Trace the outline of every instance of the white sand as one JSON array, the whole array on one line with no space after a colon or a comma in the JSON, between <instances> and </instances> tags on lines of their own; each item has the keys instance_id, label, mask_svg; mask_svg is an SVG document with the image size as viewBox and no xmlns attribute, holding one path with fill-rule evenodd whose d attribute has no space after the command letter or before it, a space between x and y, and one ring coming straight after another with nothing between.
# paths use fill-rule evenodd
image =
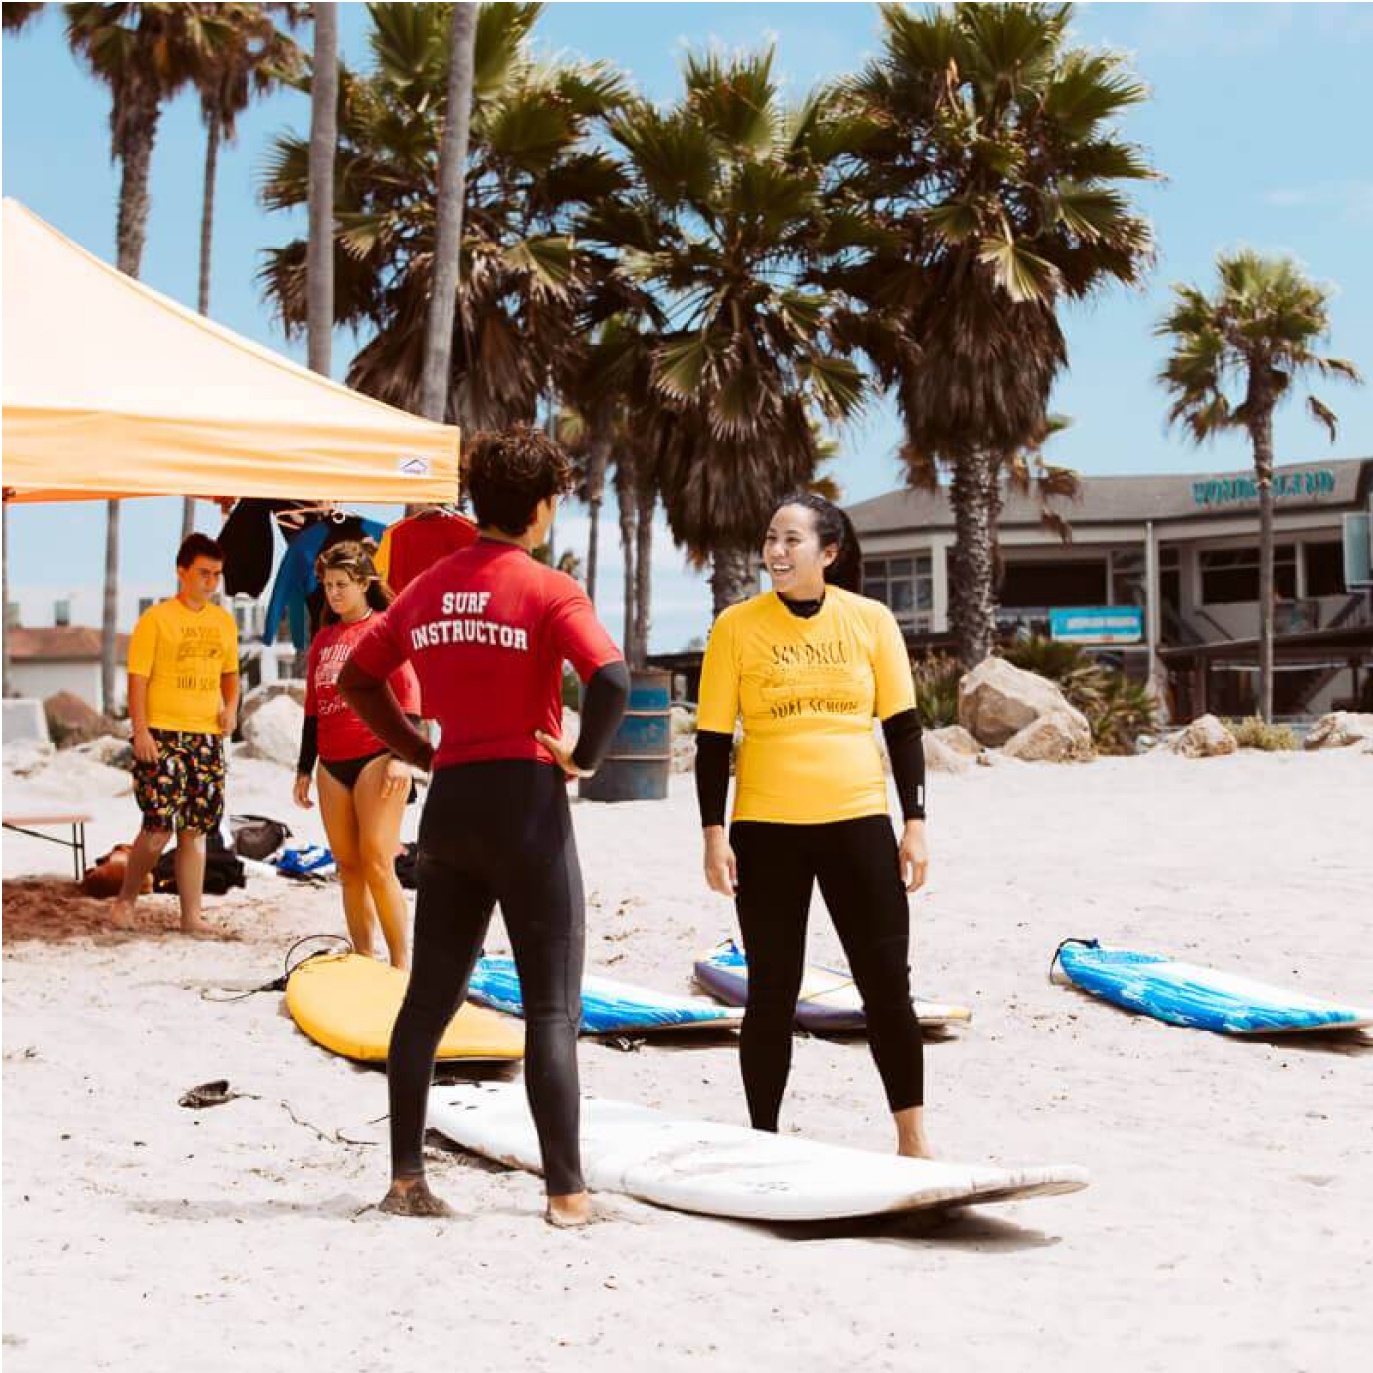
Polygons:
<instances>
[{"instance_id":1,"label":"white sand","mask_svg":"<svg viewBox=\"0 0 1373 1373\"><path fill-rule=\"evenodd\" d=\"M1153 948L1311 992L1373 1003L1373 758L1352 752L1185 761L1163 755L1064 768L1013 764L932 780L933 886L916 901L918 990L974 1007L973 1028L927 1048L929 1124L937 1150L951 1159L1084 1163L1094 1183L1079 1195L984 1208L939 1226L911 1219L795 1229L717 1222L611 1197L615 1220L579 1234L553 1232L539 1221L540 1180L433 1150L432 1179L462 1214L453 1223L397 1221L365 1209L385 1187L385 1079L318 1050L293 1029L277 994L212 1005L202 988L254 986L274 976L293 936L343 928L335 894L262 878L211 909L242 941L200 945L173 937L9 943L4 951L5 1359L7 1370L583 1369L605 1359L636 1369L920 1369L1305 1370L1359 1364L1373 1346L1373 1039L1252 1042L1163 1026L1046 982L1049 955L1067 934ZM690 779L677 778L669 803L575 807L589 900L588 965L664 989L685 989L693 955L732 928L729 905L702 889ZM584 1042L580 1058L585 1089L733 1121L744 1119L733 1046L646 1047L634 1054ZM812 1136L882 1151L891 1131L865 1045L799 1039L784 1124ZM236 764L232 806L278 815L318 838L317 817L296 823L283 771ZM94 799L93 853L131 835L136 811L130 798ZM5 835L4 873L66 872L62 851ZM176 1105L186 1087L218 1076L257 1096L198 1113ZM818 906L811 950L833 957L836 943ZM5 808L37 792L16 783Z\"/></svg>"}]
</instances>

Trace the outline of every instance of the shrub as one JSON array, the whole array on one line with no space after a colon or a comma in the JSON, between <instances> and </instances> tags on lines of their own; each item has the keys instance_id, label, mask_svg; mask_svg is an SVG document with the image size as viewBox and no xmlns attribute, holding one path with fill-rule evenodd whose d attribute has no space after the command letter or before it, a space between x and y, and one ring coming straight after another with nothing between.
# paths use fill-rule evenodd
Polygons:
<instances>
[{"instance_id":1,"label":"shrub","mask_svg":"<svg viewBox=\"0 0 1373 1373\"><path fill-rule=\"evenodd\" d=\"M1298 741L1292 729L1286 725L1272 725L1258 716L1251 716L1241 720L1227 720L1226 724L1235 737L1240 747L1268 751L1291 751L1298 749Z\"/></svg>"},{"instance_id":2,"label":"shrub","mask_svg":"<svg viewBox=\"0 0 1373 1373\"><path fill-rule=\"evenodd\" d=\"M958 660L946 654L935 654L913 661L912 666L917 706L923 727L931 729L958 723L958 686L964 670Z\"/></svg>"}]
</instances>

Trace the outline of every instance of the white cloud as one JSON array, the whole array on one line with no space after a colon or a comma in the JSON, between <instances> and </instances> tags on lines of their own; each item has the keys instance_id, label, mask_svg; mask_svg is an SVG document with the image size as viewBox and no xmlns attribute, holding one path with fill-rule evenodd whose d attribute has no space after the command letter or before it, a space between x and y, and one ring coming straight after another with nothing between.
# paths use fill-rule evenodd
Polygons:
<instances>
[{"instance_id":1,"label":"white cloud","mask_svg":"<svg viewBox=\"0 0 1373 1373\"><path fill-rule=\"evenodd\" d=\"M1308 186L1274 188L1263 195L1265 203L1278 208L1309 209L1338 216L1344 222L1373 225L1373 180L1345 179L1315 183Z\"/></svg>"}]
</instances>

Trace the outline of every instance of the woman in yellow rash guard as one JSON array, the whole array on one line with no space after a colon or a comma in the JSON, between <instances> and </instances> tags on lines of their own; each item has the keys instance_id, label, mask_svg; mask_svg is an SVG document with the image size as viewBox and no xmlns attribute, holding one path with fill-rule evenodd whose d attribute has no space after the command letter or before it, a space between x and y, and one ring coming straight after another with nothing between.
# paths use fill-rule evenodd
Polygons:
<instances>
[{"instance_id":1,"label":"woman in yellow rash guard","mask_svg":"<svg viewBox=\"0 0 1373 1373\"><path fill-rule=\"evenodd\" d=\"M857 537L846 514L820 496L802 493L787 498L773 515L762 551L775 590L723 611L712 630L703 665L698 718L696 777L704 836L706 880L712 889L735 899L748 965L748 1002L741 1034L741 1069L753 1128L775 1132L790 1065L793 1022L804 970L807 917L813 884L818 881L863 1000L870 1044L896 1124L898 1153L929 1157L923 1122L923 1043L910 995L908 893L923 885L926 874L923 750L909 659L899 628L887 606L856 593L862 562ZM873 731L873 716L881 719L905 822L899 846L891 826L884 769ZM730 756L736 721L743 718L731 828L724 827Z\"/></svg>"}]
</instances>

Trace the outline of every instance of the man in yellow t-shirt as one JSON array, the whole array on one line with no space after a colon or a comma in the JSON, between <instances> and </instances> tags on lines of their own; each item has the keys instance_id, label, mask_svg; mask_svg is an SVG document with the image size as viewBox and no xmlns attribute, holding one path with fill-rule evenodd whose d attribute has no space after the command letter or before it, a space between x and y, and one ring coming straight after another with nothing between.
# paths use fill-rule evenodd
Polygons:
<instances>
[{"instance_id":1,"label":"man in yellow t-shirt","mask_svg":"<svg viewBox=\"0 0 1373 1373\"><path fill-rule=\"evenodd\" d=\"M128 656L128 701L133 732L135 793L144 821L130 852L121 892L112 911L115 925L129 926L140 889L175 830L177 835L176 874L182 932L196 937L215 932L201 917L206 833L217 829L223 816L225 767L224 738L235 728L239 693L237 630L231 614L211 602L222 577L223 551L215 540L196 532L184 541L177 555L178 594L149 608L140 618L131 637Z\"/></svg>"}]
</instances>

